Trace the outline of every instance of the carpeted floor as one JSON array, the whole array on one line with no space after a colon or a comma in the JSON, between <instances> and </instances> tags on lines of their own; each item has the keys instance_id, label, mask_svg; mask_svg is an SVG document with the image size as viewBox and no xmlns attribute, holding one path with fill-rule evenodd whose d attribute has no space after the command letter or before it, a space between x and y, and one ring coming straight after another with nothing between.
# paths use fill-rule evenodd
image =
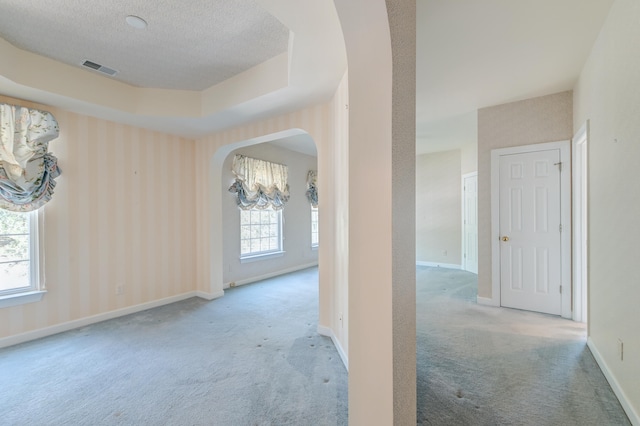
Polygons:
<instances>
[{"instance_id":1,"label":"carpeted floor","mask_svg":"<svg viewBox=\"0 0 640 426\"><path fill-rule=\"evenodd\" d=\"M468 272L439 268L417 267L417 292L418 424L431 425L478 425L597 426L630 425L629 421L586 345L586 329L584 325L553 316L509 309L479 306L475 302L477 291L477 276Z\"/></svg>"},{"instance_id":2,"label":"carpeted floor","mask_svg":"<svg viewBox=\"0 0 640 426\"><path fill-rule=\"evenodd\" d=\"M223 298L210 302L195 298L13 347L0 350L0 425L279 425L347 425L347 373L330 339L317 335L317 269L310 269L275 279L230 289Z\"/></svg>"},{"instance_id":3,"label":"carpeted floor","mask_svg":"<svg viewBox=\"0 0 640 426\"><path fill-rule=\"evenodd\" d=\"M0 425L218 425L225 426L266 425L347 425L347 373L330 339L317 335L317 269L311 269L229 290L223 298L209 302L196 298L0 350ZM630 425L621 407L585 345L585 326L547 315L476 305L476 275L450 269L417 267L418 424L430 425L526 425L545 426L596 425L601 426Z\"/></svg>"}]
</instances>

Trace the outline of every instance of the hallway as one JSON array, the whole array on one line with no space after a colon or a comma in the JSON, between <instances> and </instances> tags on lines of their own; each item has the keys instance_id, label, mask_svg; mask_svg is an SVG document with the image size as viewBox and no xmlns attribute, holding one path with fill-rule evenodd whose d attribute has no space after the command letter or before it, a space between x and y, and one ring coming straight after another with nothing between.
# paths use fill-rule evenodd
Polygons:
<instances>
[{"instance_id":1,"label":"hallway","mask_svg":"<svg viewBox=\"0 0 640 426\"><path fill-rule=\"evenodd\" d=\"M584 324L548 315L510 309L481 306L476 304L477 275L468 272L443 268L417 267L417 322L418 424L433 425L630 425L627 417L586 345L586 328Z\"/></svg>"}]
</instances>

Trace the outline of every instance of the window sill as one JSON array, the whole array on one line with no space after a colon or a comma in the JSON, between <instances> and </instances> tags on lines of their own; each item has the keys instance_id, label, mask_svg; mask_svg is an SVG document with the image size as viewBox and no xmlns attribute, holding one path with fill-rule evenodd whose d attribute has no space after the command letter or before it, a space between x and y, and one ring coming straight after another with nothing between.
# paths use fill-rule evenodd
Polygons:
<instances>
[{"instance_id":1,"label":"window sill","mask_svg":"<svg viewBox=\"0 0 640 426\"><path fill-rule=\"evenodd\" d=\"M282 257L285 253L285 251L279 251L277 252L272 252L250 256L241 257L240 259L240 263L248 263L256 261L265 260L273 258Z\"/></svg>"},{"instance_id":2,"label":"window sill","mask_svg":"<svg viewBox=\"0 0 640 426\"><path fill-rule=\"evenodd\" d=\"M22 305L23 304L31 303L40 301L46 293L46 291L31 291L29 292L19 293L0 296L0 308Z\"/></svg>"},{"instance_id":3,"label":"window sill","mask_svg":"<svg viewBox=\"0 0 640 426\"><path fill-rule=\"evenodd\" d=\"M317 251L319 247L319 245L312 245L311 247L312 251Z\"/></svg>"}]
</instances>

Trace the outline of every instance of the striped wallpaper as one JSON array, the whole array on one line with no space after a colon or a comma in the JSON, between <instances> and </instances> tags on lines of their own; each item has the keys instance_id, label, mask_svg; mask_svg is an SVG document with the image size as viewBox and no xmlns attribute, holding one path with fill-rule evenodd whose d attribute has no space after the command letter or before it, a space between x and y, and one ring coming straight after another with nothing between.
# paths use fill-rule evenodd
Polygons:
<instances>
[{"instance_id":1,"label":"striped wallpaper","mask_svg":"<svg viewBox=\"0 0 640 426\"><path fill-rule=\"evenodd\" d=\"M346 127L348 113L345 108L347 88L344 82L336 100L204 137L195 141L78 114L59 109L0 96L0 101L43 109L53 113L60 125L60 137L50 143L50 149L58 158L63 173L58 179L54 198L45 208L45 273L48 293L41 302L0 309L0 342L46 329L85 320L165 299L198 295L211 298L222 295L222 221L219 209L222 163L228 152L239 147L270 140L270 135L304 131L312 137L318 149L319 191L321 212L320 217L320 279L323 326L335 329L338 305L346 320L346 268L334 269L336 228L329 224L337 219L342 221L341 232L345 233L346 217L327 217L339 197L346 208L347 196L331 190L338 167L346 167L346 147L338 152L334 141L348 137ZM344 333L337 337L346 348L346 327ZM116 286L124 286L124 294L116 295Z\"/></svg>"},{"instance_id":2,"label":"striped wallpaper","mask_svg":"<svg viewBox=\"0 0 640 426\"><path fill-rule=\"evenodd\" d=\"M50 149L58 158L63 173L58 179L53 200L44 207L45 275L48 292L41 302L0 309L0 339L108 312L195 291L195 221L193 180L194 141L81 115L54 108L0 96L0 101L47 110L53 113L60 125L60 136L49 144ZM116 288L123 285L124 293L116 296Z\"/></svg>"}]
</instances>

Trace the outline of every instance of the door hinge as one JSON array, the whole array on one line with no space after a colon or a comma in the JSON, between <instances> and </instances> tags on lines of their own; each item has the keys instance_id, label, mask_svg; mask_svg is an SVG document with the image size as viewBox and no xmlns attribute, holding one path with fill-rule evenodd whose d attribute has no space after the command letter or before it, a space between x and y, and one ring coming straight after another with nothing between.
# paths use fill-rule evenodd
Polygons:
<instances>
[{"instance_id":1,"label":"door hinge","mask_svg":"<svg viewBox=\"0 0 640 426\"><path fill-rule=\"evenodd\" d=\"M563 228L562 229L562 224L560 224L559 227L559 232L562 232Z\"/></svg>"},{"instance_id":2,"label":"door hinge","mask_svg":"<svg viewBox=\"0 0 640 426\"><path fill-rule=\"evenodd\" d=\"M559 288L560 294L562 294L562 286L561 284Z\"/></svg>"},{"instance_id":3,"label":"door hinge","mask_svg":"<svg viewBox=\"0 0 640 426\"><path fill-rule=\"evenodd\" d=\"M555 163L553 164L556 165L559 167L559 171L562 172L562 164L564 163L560 162Z\"/></svg>"}]
</instances>

